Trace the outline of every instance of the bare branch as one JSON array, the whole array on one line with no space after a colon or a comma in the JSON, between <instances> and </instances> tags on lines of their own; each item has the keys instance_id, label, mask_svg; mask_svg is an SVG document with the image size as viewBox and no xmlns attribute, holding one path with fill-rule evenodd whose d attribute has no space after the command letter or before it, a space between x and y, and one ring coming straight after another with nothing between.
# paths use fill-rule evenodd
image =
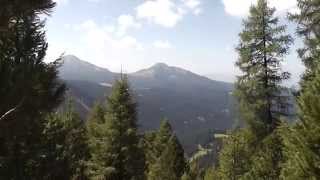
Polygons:
<instances>
[{"instance_id":1,"label":"bare branch","mask_svg":"<svg viewBox=\"0 0 320 180\"><path fill-rule=\"evenodd\" d=\"M16 111L21 107L24 102L25 98L23 98L19 103L19 104L5 113L0 117L0 121L2 121L7 117Z\"/></svg>"}]
</instances>

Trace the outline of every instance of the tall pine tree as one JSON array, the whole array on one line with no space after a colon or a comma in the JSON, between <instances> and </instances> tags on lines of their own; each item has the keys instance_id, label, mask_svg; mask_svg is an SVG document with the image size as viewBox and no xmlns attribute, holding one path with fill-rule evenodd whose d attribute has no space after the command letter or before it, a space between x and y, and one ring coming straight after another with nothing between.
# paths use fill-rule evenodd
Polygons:
<instances>
[{"instance_id":1,"label":"tall pine tree","mask_svg":"<svg viewBox=\"0 0 320 180\"><path fill-rule=\"evenodd\" d=\"M292 42L292 38L288 35L285 34L286 27L278 24L278 18L274 16L275 9L268 6L267 0L259 0L257 5L251 7L249 17L243 22L244 26L244 30L240 34L240 43L237 49L240 57L236 64L240 69L244 75L239 76L237 81L235 94L238 99L242 118L246 121L248 126L259 136L263 136L273 131L278 124L280 115L285 115L285 107L287 103L284 97L281 96L283 88L280 85L282 81L289 78L289 72L281 72L281 62L283 61L283 57L288 53L289 46Z\"/></svg>"},{"instance_id":2,"label":"tall pine tree","mask_svg":"<svg viewBox=\"0 0 320 180\"><path fill-rule=\"evenodd\" d=\"M38 154L39 146L41 143L41 134L44 128L43 120L46 114L54 110L63 99L64 87L58 79L57 74L57 68L59 64L57 61L49 64L43 62L46 53L47 45L43 28L44 24L39 15L44 12L49 12L55 4L50 0L44 0L40 2L41 6L33 6L36 1L14 1L1 1L1 12L0 16L1 25L5 30L0 32L0 95L1 99L0 106L0 162L1 170L0 175L6 179L17 179L22 180L31 178L35 158Z\"/></svg>"},{"instance_id":3,"label":"tall pine tree","mask_svg":"<svg viewBox=\"0 0 320 180\"><path fill-rule=\"evenodd\" d=\"M108 99L104 122L97 121L95 129L99 132L91 132L90 142L92 157L89 163L91 176L96 179L117 180L139 180L144 179L144 155L140 145L140 139L137 130L137 115L136 104L131 93L127 78L125 75L121 75L121 78L114 83L112 92ZM101 112L98 107L96 112ZM99 114L97 117L101 117Z\"/></svg>"},{"instance_id":4,"label":"tall pine tree","mask_svg":"<svg viewBox=\"0 0 320 180\"><path fill-rule=\"evenodd\" d=\"M285 145L284 152L286 159L281 175L282 179L320 179L320 168L319 164L320 158L320 139L319 135L320 129L319 119L320 115L319 99L320 79L320 73L319 69L320 55L320 1L316 0L298 0L299 13L291 15L291 19L298 23L298 27L297 31L300 36L303 37L305 47L299 50L298 51L300 57L306 66L306 70L301 83L302 87L301 93L298 99L299 111L299 121L291 127L285 127L282 132L283 140Z\"/></svg>"},{"instance_id":5,"label":"tall pine tree","mask_svg":"<svg viewBox=\"0 0 320 180\"><path fill-rule=\"evenodd\" d=\"M315 74L313 79L305 83L305 87L303 91L298 100L299 110L299 115L300 119L294 127L290 127L285 130L283 134L283 139L285 146L285 155L287 160L284 165L282 172L282 179L298 180L299 179L320 179L320 111L320 93L319 95L320 87L320 69L315 70Z\"/></svg>"},{"instance_id":6,"label":"tall pine tree","mask_svg":"<svg viewBox=\"0 0 320 180\"><path fill-rule=\"evenodd\" d=\"M281 171L282 155L282 145L279 136L275 130L279 125L281 116L286 116L288 103L287 98L284 94L284 89L281 85L282 81L289 78L289 73L281 71L281 63L288 52L289 46L292 42L292 38L285 33L286 27L278 24L279 20L274 15L275 9L269 7L267 0L258 0L257 5L251 7L249 16L243 23L244 29L240 34L240 43L237 49L240 58L236 64L242 72L242 75L238 77L235 87L235 94L238 99L241 117L246 123L248 129L242 131L247 133L233 134L227 141L227 146L222 150L219 175L224 179L278 179ZM244 155L239 158L239 154Z\"/></svg>"},{"instance_id":7,"label":"tall pine tree","mask_svg":"<svg viewBox=\"0 0 320 180\"><path fill-rule=\"evenodd\" d=\"M304 82L312 79L319 63L320 55L320 0L297 0L298 10L299 8L299 13L289 15L291 19L298 24L297 32L303 39L305 47L298 50L298 53L304 64L306 68L303 78L302 87Z\"/></svg>"}]
</instances>

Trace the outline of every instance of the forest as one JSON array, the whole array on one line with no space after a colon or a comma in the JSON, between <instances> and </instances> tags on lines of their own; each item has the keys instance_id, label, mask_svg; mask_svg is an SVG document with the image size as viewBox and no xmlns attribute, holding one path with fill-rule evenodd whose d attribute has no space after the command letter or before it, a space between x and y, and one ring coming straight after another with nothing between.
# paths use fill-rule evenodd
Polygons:
<instances>
[{"instance_id":1,"label":"forest","mask_svg":"<svg viewBox=\"0 0 320 180\"><path fill-rule=\"evenodd\" d=\"M281 23L274 8L270 6L267 0L259 0L256 5L251 6L249 16L243 19L242 31L239 36L237 49L238 57L235 65L241 72L234 86L233 95L237 101L239 117L244 123L215 138L220 139L222 144L215 162L204 166L197 157L188 157L168 120L164 118L157 130L144 132L139 130L138 104L131 89L127 75L122 72L112 87L111 95L97 102L86 120L81 119L73 107L72 98L68 97L67 87L58 75L58 69L62 63L61 57L50 63L44 61L48 47L46 36L46 22L44 17L49 17L57 4L51 0L0 0L0 180L185 180L301 180L306 179L315 180L320 179L320 44L320 0L297 0L299 12L288 14L288 20L296 24L296 33L303 41L303 47L297 50L300 59L306 68L300 80L298 89L294 92L298 116L294 122L288 120L290 103L287 96L289 89L282 84L290 78L290 73L283 70L281 66L285 60L295 39L288 33L286 25Z\"/></svg>"}]
</instances>

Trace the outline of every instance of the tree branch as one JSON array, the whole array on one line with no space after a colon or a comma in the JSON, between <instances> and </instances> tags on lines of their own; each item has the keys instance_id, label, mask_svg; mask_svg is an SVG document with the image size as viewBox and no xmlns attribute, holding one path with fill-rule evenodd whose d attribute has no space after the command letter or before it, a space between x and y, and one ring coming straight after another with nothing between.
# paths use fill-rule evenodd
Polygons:
<instances>
[{"instance_id":1,"label":"tree branch","mask_svg":"<svg viewBox=\"0 0 320 180\"><path fill-rule=\"evenodd\" d=\"M23 98L19 103L19 104L5 113L0 117L0 121L2 121L7 117L16 111L23 105L25 98Z\"/></svg>"}]
</instances>

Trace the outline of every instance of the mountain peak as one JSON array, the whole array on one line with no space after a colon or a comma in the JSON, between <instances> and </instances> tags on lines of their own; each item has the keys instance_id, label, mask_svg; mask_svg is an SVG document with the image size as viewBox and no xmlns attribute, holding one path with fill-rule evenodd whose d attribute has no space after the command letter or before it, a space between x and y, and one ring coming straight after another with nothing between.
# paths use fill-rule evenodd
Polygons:
<instances>
[{"instance_id":1,"label":"mountain peak","mask_svg":"<svg viewBox=\"0 0 320 180\"><path fill-rule=\"evenodd\" d=\"M169 68L169 66L167 64L163 63L159 62L161 63L156 63L156 64L151 67L153 68Z\"/></svg>"},{"instance_id":2,"label":"mountain peak","mask_svg":"<svg viewBox=\"0 0 320 180\"><path fill-rule=\"evenodd\" d=\"M62 57L62 59L64 63L64 64L69 63L75 64L79 64L86 65L84 64L89 65L93 65L87 62L82 60L76 56L74 55L66 55Z\"/></svg>"},{"instance_id":3,"label":"mountain peak","mask_svg":"<svg viewBox=\"0 0 320 180\"><path fill-rule=\"evenodd\" d=\"M76 56L71 54L67 55L64 55L63 58L70 59L80 59Z\"/></svg>"},{"instance_id":4,"label":"mountain peak","mask_svg":"<svg viewBox=\"0 0 320 180\"><path fill-rule=\"evenodd\" d=\"M63 77L68 80L78 80L91 81L100 83L111 82L114 78L114 74L107 69L99 67L88 62L84 61L73 55L67 55L62 57L63 63L63 64L59 69L60 76Z\"/></svg>"},{"instance_id":5,"label":"mountain peak","mask_svg":"<svg viewBox=\"0 0 320 180\"><path fill-rule=\"evenodd\" d=\"M178 67L172 66L170 66L164 63L156 63L156 64L150 67L151 68L144 69L130 75L135 76L142 77L157 80L161 79L164 81L172 82L174 81L178 81L187 77L189 80L192 76L193 79L196 75L195 74L189 71Z\"/></svg>"}]
</instances>

